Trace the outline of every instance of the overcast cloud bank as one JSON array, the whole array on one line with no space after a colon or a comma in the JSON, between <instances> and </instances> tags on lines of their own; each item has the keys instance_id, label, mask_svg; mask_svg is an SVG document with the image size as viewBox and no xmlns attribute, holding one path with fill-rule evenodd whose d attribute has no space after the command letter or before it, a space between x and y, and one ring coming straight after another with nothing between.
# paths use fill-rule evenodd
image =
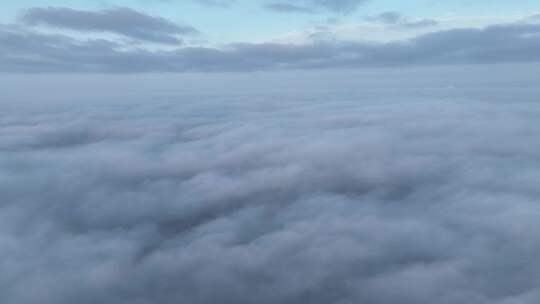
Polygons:
<instances>
[{"instance_id":1,"label":"overcast cloud bank","mask_svg":"<svg viewBox=\"0 0 540 304\"><path fill-rule=\"evenodd\" d=\"M148 15L126 8L120 8L98 12L82 11L65 8L30 8L20 18L21 24L0 24L0 73L136 73L169 72L174 73L199 72L255 71L278 70L385 67L461 64L480 64L534 62L540 62L540 25L534 17L517 22L493 25L483 28L463 28L434 31L411 38L386 42L377 42L361 40L347 41L332 38L333 34L323 28L318 32L311 33L312 39L305 43L249 42L228 44L220 46L198 45L175 46L167 48L153 48L106 37L83 39L65 34L45 32L35 29L36 24L82 32L108 32L151 43L180 44L183 36L198 33L198 29L185 25L179 25L158 17ZM394 11L365 19L396 27L411 28L431 27L437 25L437 21L431 19L411 20ZM358 5L358 1L345 1L335 9ZM334 7L338 2L312 1L318 5ZM274 4L273 9L291 10L290 6L283 4Z\"/></svg>"},{"instance_id":2,"label":"overcast cloud bank","mask_svg":"<svg viewBox=\"0 0 540 304\"><path fill-rule=\"evenodd\" d=\"M103 103L14 107L3 104L0 109L0 303L145 303L374 303L448 303L530 304L540 302L540 239L538 198L540 110L535 92L517 102L501 96L502 88L491 85L475 100L464 95L460 88L442 87L392 91L379 87L371 90L378 100L336 89L330 95L306 93L204 95L136 103Z\"/></svg>"}]
</instances>

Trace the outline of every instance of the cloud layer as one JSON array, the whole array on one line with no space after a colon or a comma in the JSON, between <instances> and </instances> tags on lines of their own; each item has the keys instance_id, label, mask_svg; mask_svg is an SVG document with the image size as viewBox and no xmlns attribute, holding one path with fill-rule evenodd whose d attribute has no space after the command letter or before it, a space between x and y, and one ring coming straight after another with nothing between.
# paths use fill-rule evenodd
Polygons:
<instances>
[{"instance_id":1,"label":"cloud layer","mask_svg":"<svg viewBox=\"0 0 540 304\"><path fill-rule=\"evenodd\" d=\"M412 88L395 91L375 86L352 94L339 90L317 93L296 92L187 96L169 101L147 100L141 103L95 103L83 105L1 106L0 127L0 303L113 303L337 303L418 303L532 304L540 301L540 236L538 230L540 169L538 164L540 111L533 93L520 102L501 99L502 87L471 88L480 98L468 99L457 88ZM515 95L527 88L507 87Z\"/></svg>"},{"instance_id":2,"label":"cloud layer","mask_svg":"<svg viewBox=\"0 0 540 304\"><path fill-rule=\"evenodd\" d=\"M492 26L482 29L456 29L429 33L408 40L383 43L322 40L304 44L264 43L241 43L228 45L222 48L204 47L183 47L172 50L164 50L154 51L142 49L126 49L117 42L101 39L81 41L66 36L39 33L14 25L0 25L0 72L116 72L120 73L141 72L236 71L270 70L283 69L348 68L476 63L535 62L540 61L540 24L526 22Z\"/></svg>"}]
</instances>

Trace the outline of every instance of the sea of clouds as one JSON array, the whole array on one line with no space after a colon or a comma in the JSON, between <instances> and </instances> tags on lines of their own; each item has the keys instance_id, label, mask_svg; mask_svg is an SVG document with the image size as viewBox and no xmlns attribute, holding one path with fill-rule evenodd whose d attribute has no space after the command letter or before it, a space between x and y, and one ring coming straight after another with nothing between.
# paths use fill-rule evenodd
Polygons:
<instances>
[{"instance_id":1,"label":"sea of clouds","mask_svg":"<svg viewBox=\"0 0 540 304\"><path fill-rule=\"evenodd\" d=\"M210 93L139 97L136 102L117 102L9 103L0 105L0 302L18 304L109 303L113 304L190 303L247 303L423 304L486 303L509 304L540 302L540 140L540 110L537 88L517 82L505 87L487 83L466 87L417 85L386 88L382 85L359 88L260 92L218 94Z\"/></svg>"}]
</instances>

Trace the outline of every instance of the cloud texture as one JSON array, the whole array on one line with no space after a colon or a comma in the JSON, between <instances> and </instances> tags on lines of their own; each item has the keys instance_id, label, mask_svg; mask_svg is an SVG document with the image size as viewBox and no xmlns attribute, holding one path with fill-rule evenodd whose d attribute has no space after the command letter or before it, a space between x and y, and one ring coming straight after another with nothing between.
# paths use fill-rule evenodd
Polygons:
<instances>
[{"instance_id":1,"label":"cloud texture","mask_svg":"<svg viewBox=\"0 0 540 304\"><path fill-rule=\"evenodd\" d=\"M102 103L53 106L2 105L0 123L0 302L18 304L119 303L306 303L343 304L450 303L508 304L537 303L540 299L540 233L538 228L540 167L538 162L540 109L534 93L519 101L501 100L502 88L472 88L481 98L471 99L450 87L398 90L371 87L371 91L317 93L243 94L186 96L165 101L149 100L143 103ZM522 92L518 85L510 91Z\"/></svg>"}]
</instances>

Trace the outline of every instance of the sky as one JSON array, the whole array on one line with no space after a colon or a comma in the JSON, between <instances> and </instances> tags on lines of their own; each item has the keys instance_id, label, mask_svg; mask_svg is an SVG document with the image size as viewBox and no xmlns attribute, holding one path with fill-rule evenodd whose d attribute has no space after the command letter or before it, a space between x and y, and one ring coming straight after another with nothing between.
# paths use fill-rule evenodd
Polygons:
<instances>
[{"instance_id":1,"label":"sky","mask_svg":"<svg viewBox=\"0 0 540 304\"><path fill-rule=\"evenodd\" d=\"M227 42L240 41L255 41L275 38L309 27L314 23L321 22L329 18L342 18L343 22L352 24L361 22L362 17L392 11L397 11L413 18L458 18L525 16L540 11L539 3L533 0L514 2L498 0L490 1L441 1L417 0L407 1L377 0L367 1L356 9L348 11L344 14L337 14L330 12L323 12L319 14L279 14L265 9L265 5L272 2L259 0L251 1L239 0L233 1L226 7L218 5L206 5L189 0L169 0L139 1L135 0L109 1L41 1L21 0L23 1L6 1L1 14L8 20L15 18L19 11L28 7L43 6L64 6L87 10L97 10L120 6L128 7L151 14L161 16L176 22L186 22L200 29L215 39Z\"/></svg>"},{"instance_id":2,"label":"sky","mask_svg":"<svg viewBox=\"0 0 540 304\"><path fill-rule=\"evenodd\" d=\"M383 66L521 62L526 61L535 62L539 60L537 38L540 26L540 6L537 1L473 1L406 1L372 0L271 0L263 1L217 0L93 1L26 1L4 1L0 15L0 35L3 73L42 73L46 72L107 73L190 72L245 71Z\"/></svg>"},{"instance_id":3,"label":"sky","mask_svg":"<svg viewBox=\"0 0 540 304\"><path fill-rule=\"evenodd\" d=\"M20 0L0 3L0 303L17 304L216 304L440 304L540 304L540 140L540 2L527 0L503 1L275 0L36 1Z\"/></svg>"}]
</instances>

